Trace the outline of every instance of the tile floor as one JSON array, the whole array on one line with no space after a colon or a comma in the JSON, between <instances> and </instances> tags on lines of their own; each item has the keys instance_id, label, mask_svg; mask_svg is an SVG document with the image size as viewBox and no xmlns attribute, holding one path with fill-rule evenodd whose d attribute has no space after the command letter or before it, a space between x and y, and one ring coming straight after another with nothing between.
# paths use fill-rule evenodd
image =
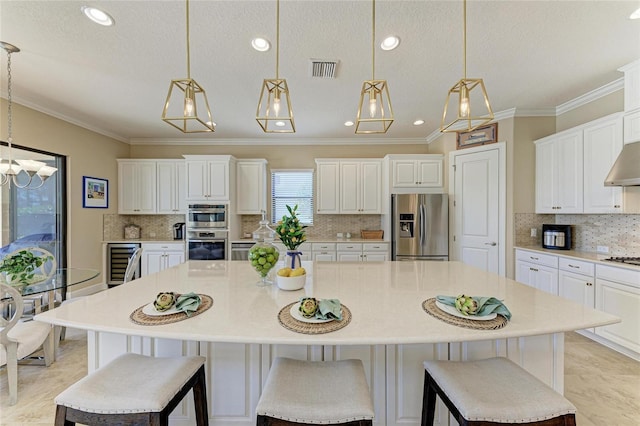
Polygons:
<instances>
[{"instance_id":1,"label":"tile floor","mask_svg":"<svg viewBox=\"0 0 640 426\"><path fill-rule=\"evenodd\" d=\"M577 426L640 426L640 363L611 350L576 333L568 333L566 339L565 376L565 396L578 407ZM86 334L76 330L68 330L67 339L60 344L58 360L47 369L39 366L21 366L19 373L19 400L15 406L9 406L6 369L0 369L0 426L53 425L55 410L52 399L70 384L75 382L86 374Z\"/></svg>"}]
</instances>

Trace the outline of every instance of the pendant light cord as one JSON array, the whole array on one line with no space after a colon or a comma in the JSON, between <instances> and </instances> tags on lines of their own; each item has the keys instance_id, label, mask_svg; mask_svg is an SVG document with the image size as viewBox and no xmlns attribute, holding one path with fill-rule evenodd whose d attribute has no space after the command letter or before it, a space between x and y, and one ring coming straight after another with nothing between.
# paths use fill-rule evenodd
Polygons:
<instances>
[{"instance_id":1,"label":"pendant light cord","mask_svg":"<svg viewBox=\"0 0 640 426\"><path fill-rule=\"evenodd\" d=\"M190 38L189 17L190 13L189 12L189 0L186 0L186 35L187 47L186 51L187 57L187 78L190 79Z\"/></svg>"},{"instance_id":2,"label":"pendant light cord","mask_svg":"<svg viewBox=\"0 0 640 426\"><path fill-rule=\"evenodd\" d=\"M372 3L372 80L375 80L375 0L373 0Z\"/></svg>"},{"instance_id":3,"label":"pendant light cord","mask_svg":"<svg viewBox=\"0 0 640 426\"><path fill-rule=\"evenodd\" d=\"M280 34L279 29L280 7L280 2L281 1L277 0L276 11L276 80L279 79L279 44Z\"/></svg>"},{"instance_id":4,"label":"pendant light cord","mask_svg":"<svg viewBox=\"0 0 640 426\"><path fill-rule=\"evenodd\" d=\"M463 72L464 77L465 81L467 78L466 49L467 45L467 39L466 28L467 24L466 11L466 0L463 0Z\"/></svg>"},{"instance_id":5,"label":"pendant light cord","mask_svg":"<svg viewBox=\"0 0 640 426\"><path fill-rule=\"evenodd\" d=\"M8 162L10 169L12 164L12 155L11 151L12 145L12 84L11 61L11 50L7 50L7 79L8 83L7 92L7 110L8 124L7 128L8 132Z\"/></svg>"}]
</instances>

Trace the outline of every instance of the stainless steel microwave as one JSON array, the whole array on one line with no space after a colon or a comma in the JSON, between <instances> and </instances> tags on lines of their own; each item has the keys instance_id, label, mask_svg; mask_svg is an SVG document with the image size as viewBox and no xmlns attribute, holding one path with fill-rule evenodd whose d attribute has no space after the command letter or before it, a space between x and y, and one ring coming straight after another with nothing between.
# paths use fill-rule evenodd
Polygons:
<instances>
[{"instance_id":1,"label":"stainless steel microwave","mask_svg":"<svg viewBox=\"0 0 640 426\"><path fill-rule=\"evenodd\" d=\"M216 205L204 204L192 204L188 206L187 228L212 228L227 229L227 206L223 204Z\"/></svg>"}]
</instances>

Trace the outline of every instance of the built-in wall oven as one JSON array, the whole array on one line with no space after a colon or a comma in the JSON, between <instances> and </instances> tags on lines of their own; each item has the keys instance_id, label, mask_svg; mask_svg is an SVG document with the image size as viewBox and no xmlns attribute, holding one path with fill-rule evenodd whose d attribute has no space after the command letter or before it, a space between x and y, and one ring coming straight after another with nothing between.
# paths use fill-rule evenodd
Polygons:
<instances>
[{"instance_id":1,"label":"built-in wall oven","mask_svg":"<svg viewBox=\"0 0 640 426\"><path fill-rule=\"evenodd\" d=\"M189 260L227 260L227 249L228 231L224 230L209 228L187 228L187 251Z\"/></svg>"},{"instance_id":2,"label":"built-in wall oven","mask_svg":"<svg viewBox=\"0 0 640 426\"><path fill-rule=\"evenodd\" d=\"M223 204L190 204L188 207L187 228L210 228L227 229L227 206Z\"/></svg>"}]
</instances>

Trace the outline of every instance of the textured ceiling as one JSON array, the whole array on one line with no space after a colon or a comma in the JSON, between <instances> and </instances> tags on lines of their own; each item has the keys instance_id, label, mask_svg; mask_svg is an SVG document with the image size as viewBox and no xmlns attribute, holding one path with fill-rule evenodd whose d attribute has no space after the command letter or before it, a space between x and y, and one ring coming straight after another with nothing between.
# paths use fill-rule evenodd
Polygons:
<instances>
[{"instance_id":1,"label":"textured ceiling","mask_svg":"<svg viewBox=\"0 0 640 426\"><path fill-rule=\"evenodd\" d=\"M355 135L343 122L355 119L362 82L371 78L371 1L281 1L280 77L288 79L297 131L290 135L263 134L254 117L263 78L275 78L275 49L262 54L251 49L250 40L257 35L275 41L275 1L191 1L191 76L206 89L218 130L212 134L184 135L159 119L171 79L186 77L185 1L0 1L0 40L17 45L22 51L12 56L14 101L65 119L124 141L145 139L268 140L292 142L314 138L359 141L372 137ZM640 5L639 1L492 1L468 0L468 77L484 79L494 112L510 109L550 109L622 77L618 68L640 57L640 21L627 18ZM385 36L394 34L402 38L399 48L391 52L376 51L375 77L388 80L396 120L387 134L378 137L396 141L422 139L438 128L447 91L462 75L462 1L376 1L376 47ZM308 75L310 58L340 60L336 80L313 79ZM103 28L87 20L79 9L86 4L101 7L115 18L116 26ZM2 95L6 98L6 54L2 53ZM419 117L427 122L421 126L411 125Z\"/></svg>"}]
</instances>

